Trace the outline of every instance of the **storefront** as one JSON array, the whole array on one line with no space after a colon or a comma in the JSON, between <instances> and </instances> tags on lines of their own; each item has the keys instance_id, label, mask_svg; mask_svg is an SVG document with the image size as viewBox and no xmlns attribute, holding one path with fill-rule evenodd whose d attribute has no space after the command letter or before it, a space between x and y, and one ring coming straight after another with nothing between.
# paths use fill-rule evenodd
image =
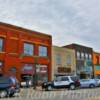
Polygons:
<instances>
[{"instance_id":1,"label":"storefront","mask_svg":"<svg viewBox=\"0 0 100 100\"><path fill-rule=\"evenodd\" d=\"M94 68L95 66L95 72L94 70L95 77L100 79L100 65L95 65Z\"/></svg>"},{"instance_id":2,"label":"storefront","mask_svg":"<svg viewBox=\"0 0 100 100\"><path fill-rule=\"evenodd\" d=\"M21 71L21 77L22 81L31 80L32 80L34 75L35 75L35 68L34 64L23 64Z\"/></svg>"}]
</instances>

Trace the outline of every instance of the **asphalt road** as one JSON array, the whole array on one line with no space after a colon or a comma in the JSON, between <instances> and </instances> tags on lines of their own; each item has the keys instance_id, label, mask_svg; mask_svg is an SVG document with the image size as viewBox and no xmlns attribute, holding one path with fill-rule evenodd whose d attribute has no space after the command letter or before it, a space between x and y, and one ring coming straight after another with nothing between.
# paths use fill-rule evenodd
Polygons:
<instances>
[{"instance_id":1,"label":"asphalt road","mask_svg":"<svg viewBox=\"0 0 100 100\"><path fill-rule=\"evenodd\" d=\"M38 90L34 90L31 88L29 89L22 89L20 93L21 94L16 94L14 97L10 98L4 98L1 100L100 100L100 88L88 89L84 89L72 90L68 90L64 89L66 90L61 90L47 91Z\"/></svg>"}]
</instances>

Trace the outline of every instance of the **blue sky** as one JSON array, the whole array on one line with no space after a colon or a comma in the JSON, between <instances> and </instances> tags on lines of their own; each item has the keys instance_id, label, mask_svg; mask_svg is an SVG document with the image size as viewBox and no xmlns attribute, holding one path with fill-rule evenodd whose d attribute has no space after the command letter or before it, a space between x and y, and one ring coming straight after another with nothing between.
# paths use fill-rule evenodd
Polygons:
<instances>
[{"instance_id":1,"label":"blue sky","mask_svg":"<svg viewBox=\"0 0 100 100\"><path fill-rule=\"evenodd\" d=\"M53 44L56 45L61 46L72 43L76 43L92 47L95 49L93 50L100 52L100 10L100 0L0 0L0 21L16 25L34 30L46 33L47 34L51 34L53 37Z\"/></svg>"}]
</instances>

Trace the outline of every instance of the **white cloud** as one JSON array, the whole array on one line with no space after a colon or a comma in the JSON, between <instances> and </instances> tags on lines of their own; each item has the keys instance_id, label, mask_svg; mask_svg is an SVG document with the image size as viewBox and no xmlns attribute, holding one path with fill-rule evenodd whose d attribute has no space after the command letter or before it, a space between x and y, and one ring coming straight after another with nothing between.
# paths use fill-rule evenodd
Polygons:
<instances>
[{"instance_id":1,"label":"white cloud","mask_svg":"<svg viewBox=\"0 0 100 100\"><path fill-rule=\"evenodd\" d=\"M1 21L13 24L24 27L39 31L46 32L44 33L51 34L53 37L53 44L60 45L64 45L75 42L78 43L88 46L94 47L94 49L100 51L99 48L100 50L99 44L100 46L100 38L99 40L100 34L100 28L99 30L100 24L100 12L99 14L100 6L100 1L98 0L15 0L4 0L6 1L0 0L0 21Z\"/></svg>"}]
</instances>

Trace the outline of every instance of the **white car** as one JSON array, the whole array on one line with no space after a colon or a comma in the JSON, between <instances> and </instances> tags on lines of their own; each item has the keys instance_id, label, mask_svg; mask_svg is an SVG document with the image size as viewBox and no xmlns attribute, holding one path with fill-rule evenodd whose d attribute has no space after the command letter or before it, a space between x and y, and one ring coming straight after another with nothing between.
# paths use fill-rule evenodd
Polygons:
<instances>
[{"instance_id":1,"label":"white car","mask_svg":"<svg viewBox=\"0 0 100 100\"><path fill-rule=\"evenodd\" d=\"M95 79L97 82L99 88L100 86L100 79Z\"/></svg>"},{"instance_id":2,"label":"white car","mask_svg":"<svg viewBox=\"0 0 100 100\"><path fill-rule=\"evenodd\" d=\"M49 90L49 91L53 89L67 88L73 90L77 88L75 87L80 87L80 83L77 77L75 76L60 76L56 77L56 79L50 82L44 82L42 85L42 89Z\"/></svg>"}]
</instances>

